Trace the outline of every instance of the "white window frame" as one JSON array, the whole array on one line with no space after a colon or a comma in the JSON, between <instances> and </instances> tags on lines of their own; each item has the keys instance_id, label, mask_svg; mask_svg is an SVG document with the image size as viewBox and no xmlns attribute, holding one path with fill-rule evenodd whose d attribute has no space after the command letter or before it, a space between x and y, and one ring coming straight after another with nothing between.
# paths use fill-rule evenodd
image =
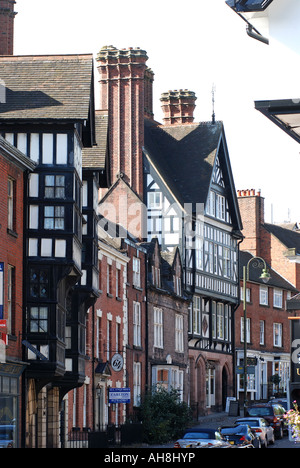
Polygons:
<instances>
[{"instance_id":1,"label":"white window frame","mask_svg":"<svg viewBox=\"0 0 300 468\"><path fill-rule=\"evenodd\" d=\"M268 288L267 286L263 286L261 285L259 289L259 304L262 305L268 305Z\"/></svg>"},{"instance_id":2,"label":"white window frame","mask_svg":"<svg viewBox=\"0 0 300 468\"><path fill-rule=\"evenodd\" d=\"M250 343L251 335L251 319L249 318L247 318L246 323L246 339L248 344ZM241 317L241 340L240 338L241 343L244 343L244 317Z\"/></svg>"},{"instance_id":3,"label":"white window frame","mask_svg":"<svg viewBox=\"0 0 300 468\"><path fill-rule=\"evenodd\" d=\"M273 307L276 308L282 308L283 306L283 291L279 289L275 288L274 287L273 294Z\"/></svg>"},{"instance_id":4,"label":"white window frame","mask_svg":"<svg viewBox=\"0 0 300 468\"><path fill-rule=\"evenodd\" d=\"M138 302L133 301L133 345L139 347L141 347L141 304Z\"/></svg>"},{"instance_id":5,"label":"white window frame","mask_svg":"<svg viewBox=\"0 0 300 468\"><path fill-rule=\"evenodd\" d=\"M164 345L163 332L163 310L160 308L154 307L153 310L153 321L154 341L154 347L158 348L163 349Z\"/></svg>"},{"instance_id":6,"label":"white window frame","mask_svg":"<svg viewBox=\"0 0 300 468\"><path fill-rule=\"evenodd\" d=\"M162 205L162 193L160 192L148 192L148 208L151 209L161 209Z\"/></svg>"},{"instance_id":7,"label":"white window frame","mask_svg":"<svg viewBox=\"0 0 300 468\"><path fill-rule=\"evenodd\" d=\"M273 346L277 348L277 347L280 348L282 347L283 329L283 325L280 323L273 323Z\"/></svg>"},{"instance_id":8,"label":"white window frame","mask_svg":"<svg viewBox=\"0 0 300 468\"><path fill-rule=\"evenodd\" d=\"M134 362L133 365L133 406L138 407L140 406L141 402L141 363L139 362Z\"/></svg>"},{"instance_id":9,"label":"white window frame","mask_svg":"<svg viewBox=\"0 0 300 468\"><path fill-rule=\"evenodd\" d=\"M133 257L133 285L136 287L140 288L141 284L140 271L140 259L136 257Z\"/></svg>"},{"instance_id":10,"label":"white window frame","mask_svg":"<svg viewBox=\"0 0 300 468\"><path fill-rule=\"evenodd\" d=\"M265 345L265 322L264 320L260 320L260 345Z\"/></svg>"},{"instance_id":11,"label":"white window frame","mask_svg":"<svg viewBox=\"0 0 300 468\"><path fill-rule=\"evenodd\" d=\"M180 314L176 314L175 317L175 351L182 353L184 352L184 323L183 316Z\"/></svg>"}]
</instances>

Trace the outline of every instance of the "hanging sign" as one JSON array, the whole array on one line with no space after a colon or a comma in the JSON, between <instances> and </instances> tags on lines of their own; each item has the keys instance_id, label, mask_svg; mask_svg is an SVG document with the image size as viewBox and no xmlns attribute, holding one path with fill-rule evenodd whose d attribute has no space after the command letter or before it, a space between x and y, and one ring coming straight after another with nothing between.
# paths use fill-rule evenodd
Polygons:
<instances>
[{"instance_id":1,"label":"hanging sign","mask_svg":"<svg viewBox=\"0 0 300 468\"><path fill-rule=\"evenodd\" d=\"M124 360L121 354L117 353L112 357L111 362L112 371L113 370L116 372L118 372L122 370L124 365Z\"/></svg>"}]
</instances>

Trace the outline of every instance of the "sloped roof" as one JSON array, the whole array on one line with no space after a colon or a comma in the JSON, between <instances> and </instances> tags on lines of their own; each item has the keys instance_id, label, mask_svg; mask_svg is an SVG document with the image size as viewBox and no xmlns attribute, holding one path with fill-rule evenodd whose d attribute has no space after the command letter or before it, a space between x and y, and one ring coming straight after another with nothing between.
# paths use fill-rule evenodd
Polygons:
<instances>
[{"instance_id":1,"label":"sloped roof","mask_svg":"<svg viewBox=\"0 0 300 468\"><path fill-rule=\"evenodd\" d=\"M82 156L83 164L83 168L101 169L105 169L106 165L107 151L108 125L108 115L107 111L96 111L95 120L95 132L96 134L95 139L96 143L91 147L83 148Z\"/></svg>"},{"instance_id":2,"label":"sloped roof","mask_svg":"<svg viewBox=\"0 0 300 468\"><path fill-rule=\"evenodd\" d=\"M217 153L222 132L222 123L213 124L209 123L192 124L179 126L165 126L153 125L149 121L145 121L145 149L151 160L182 206L186 203L205 203L206 201L213 168L215 159Z\"/></svg>"},{"instance_id":3,"label":"sloped roof","mask_svg":"<svg viewBox=\"0 0 300 468\"><path fill-rule=\"evenodd\" d=\"M93 71L93 57L91 53L86 55L40 56L6 56L0 57L0 70L1 84L5 86L5 102L0 102L0 120L38 120L42 119L69 120L89 120Z\"/></svg>"},{"instance_id":4,"label":"sloped roof","mask_svg":"<svg viewBox=\"0 0 300 468\"><path fill-rule=\"evenodd\" d=\"M222 167L226 189L226 195L230 208L234 227L237 231L241 230L242 226L230 163L223 126L223 122L205 122L183 125L162 126L156 122L152 122L145 119L145 135L144 152L151 163L156 169L162 179L182 207L186 204L206 204L211 182L216 156L222 157Z\"/></svg>"},{"instance_id":5,"label":"sloped roof","mask_svg":"<svg viewBox=\"0 0 300 468\"><path fill-rule=\"evenodd\" d=\"M270 265L266 263L268 269L271 276L267 284L270 286L282 289L288 290L295 294L298 290L288 281L273 269L272 269ZM255 265L254 261L249 264L249 280L256 283L265 284L260 277L262 273L262 268L259 267L255 268L254 265ZM250 253L246 251L240 251L240 255L239 270L241 281L243 278L243 266L246 266L251 259L255 257Z\"/></svg>"},{"instance_id":6,"label":"sloped roof","mask_svg":"<svg viewBox=\"0 0 300 468\"><path fill-rule=\"evenodd\" d=\"M275 236L281 243L287 247L287 249L296 249L297 254L300 254L300 233L287 228L283 228L282 226L278 225L270 224L266 223L265 222L264 227L267 231Z\"/></svg>"}]
</instances>

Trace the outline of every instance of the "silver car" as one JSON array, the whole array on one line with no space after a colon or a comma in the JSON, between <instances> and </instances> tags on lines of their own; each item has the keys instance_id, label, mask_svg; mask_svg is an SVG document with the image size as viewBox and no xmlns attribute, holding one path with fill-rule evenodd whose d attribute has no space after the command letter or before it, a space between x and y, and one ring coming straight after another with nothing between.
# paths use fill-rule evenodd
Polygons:
<instances>
[{"instance_id":1,"label":"silver car","mask_svg":"<svg viewBox=\"0 0 300 468\"><path fill-rule=\"evenodd\" d=\"M204 428L194 427L186 430L182 438L176 441L173 448L196 448L207 447L229 445L224 442L222 437L219 431L212 429L208 429Z\"/></svg>"},{"instance_id":2,"label":"silver car","mask_svg":"<svg viewBox=\"0 0 300 468\"><path fill-rule=\"evenodd\" d=\"M240 418L235 421L235 424L246 424L250 426L252 431L260 439L262 448L266 448L270 444L274 444L275 441L274 430L268 423L264 418L256 417L246 417L244 418Z\"/></svg>"}]
</instances>

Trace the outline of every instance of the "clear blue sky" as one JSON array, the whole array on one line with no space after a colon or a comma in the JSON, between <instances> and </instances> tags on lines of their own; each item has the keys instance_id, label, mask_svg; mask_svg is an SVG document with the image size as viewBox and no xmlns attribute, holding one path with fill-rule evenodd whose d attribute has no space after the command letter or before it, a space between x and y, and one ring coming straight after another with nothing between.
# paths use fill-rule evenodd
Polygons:
<instances>
[{"instance_id":1,"label":"clear blue sky","mask_svg":"<svg viewBox=\"0 0 300 468\"><path fill-rule=\"evenodd\" d=\"M95 0L17 0L15 28L15 54L43 54L92 53L96 56L101 47L111 44L118 48L139 47L147 51L149 58L148 64L155 73L154 90L154 107L156 120L161 121L160 94L172 89L188 88L197 94L195 121L210 120L212 111L211 100L212 84L216 85L216 118L224 122L236 189L260 189L266 200L266 219L270 221L272 204L274 221L282 222L290 216L293 221L300 221L298 174L300 170L299 145L292 140L254 109L254 100L299 97L297 93L299 77L293 82L285 83L285 75L280 76L280 60L291 62L289 55L279 44L267 46L249 38L245 31L245 25L222 0L153 0L149 3L138 0L116 0L112 3Z\"/></svg>"}]
</instances>

